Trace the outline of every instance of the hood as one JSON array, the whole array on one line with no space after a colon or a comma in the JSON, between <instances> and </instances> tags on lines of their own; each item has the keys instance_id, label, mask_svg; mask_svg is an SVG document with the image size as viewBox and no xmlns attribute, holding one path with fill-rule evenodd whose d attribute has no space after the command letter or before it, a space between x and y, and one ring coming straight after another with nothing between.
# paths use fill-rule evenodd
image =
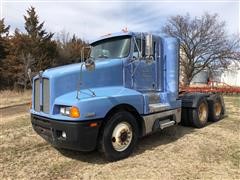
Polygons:
<instances>
[{"instance_id":1,"label":"hood","mask_svg":"<svg viewBox=\"0 0 240 180\"><path fill-rule=\"evenodd\" d=\"M95 61L95 71L87 71L84 65L81 63L69 65L49 69L43 72L43 78L48 78L50 82L51 97L55 98L69 92L75 91L79 88L80 78L81 75L81 83L80 90L91 88L95 88L109 86L123 86L123 59L103 59ZM82 67L82 73L81 72L81 65Z\"/></svg>"}]
</instances>

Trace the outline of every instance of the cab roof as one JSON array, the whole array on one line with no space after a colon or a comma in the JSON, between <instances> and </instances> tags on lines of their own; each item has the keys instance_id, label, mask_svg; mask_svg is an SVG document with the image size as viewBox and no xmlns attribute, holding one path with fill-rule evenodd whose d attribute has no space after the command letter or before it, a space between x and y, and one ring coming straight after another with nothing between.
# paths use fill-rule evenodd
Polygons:
<instances>
[{"instance_id":1,"label":"cab roof","mask_svg":"<svg viewBox=\"0 0 240 180\"><path fill-rule=\"evenodd\" d=\"M125 36L133 36L135 33L136 35L136 33L129 31L131 32L126 31L122 31L120 32L114 33L110 33L102 36L90 42L90 44L92 44L96 42L101 40L110 38L114 37Z\"/></svg>"}]
</instances>

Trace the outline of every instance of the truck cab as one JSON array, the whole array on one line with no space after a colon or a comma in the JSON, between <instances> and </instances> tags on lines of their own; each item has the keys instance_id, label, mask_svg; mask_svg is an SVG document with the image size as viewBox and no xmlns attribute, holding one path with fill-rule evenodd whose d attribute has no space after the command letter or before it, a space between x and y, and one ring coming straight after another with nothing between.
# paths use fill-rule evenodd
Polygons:
<instances>
[{"instance_id":1,"label":"truck cab","mask_svg":"<svg viewBox=\"0 0 240 180\"><path fill-rule=\"evenodd\" d=\"M138 138L158 130L177 124L181 121L182 101L188 101L190 96L186 98L179 97L179 87L178 83L179 75L179 40L171 37L162 37L148 33L128 32L124 31L117 33L109 34L101 37L91 43L90 53L84 62L48 69L40 72L37 76L33 78L33 90L31 114L31 120L34 130L41 136L56 147L81 151L91 151L97 148L110 160L116 160L124 158L130 155L136 145ZM193 107L193 100L190 106Z\"/></svg>"}]
</instances>

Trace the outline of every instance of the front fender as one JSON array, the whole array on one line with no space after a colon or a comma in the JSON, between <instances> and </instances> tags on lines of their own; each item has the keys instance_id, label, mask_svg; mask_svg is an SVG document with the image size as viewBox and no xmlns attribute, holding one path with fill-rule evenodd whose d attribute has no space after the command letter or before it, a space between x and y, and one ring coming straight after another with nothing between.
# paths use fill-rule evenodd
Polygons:
<instances>
[{"instance_id":1,"label":"front fender","mask_svg":"<svg viewBox=\"0 0 240 180\"><path fill-rule=\"evenodd\" d=\"M96 96L92 96L91 91L90 93L88 89L81 90L80 94L80 98L78 101L76 98L76 93L70 93L59 97L55 100L55 104L60 105L72 105L77 106L80 110L81 117L77 120L82 120L99 119L104 118L109 111L114 107L121 104L128 104L132 106L137 110L139 114L143 114L144 110L144 102L142 94L137 91L120 86L117 86L113 87L107 87L90 89L95 92Z\"/></svg>"}]
</instances>

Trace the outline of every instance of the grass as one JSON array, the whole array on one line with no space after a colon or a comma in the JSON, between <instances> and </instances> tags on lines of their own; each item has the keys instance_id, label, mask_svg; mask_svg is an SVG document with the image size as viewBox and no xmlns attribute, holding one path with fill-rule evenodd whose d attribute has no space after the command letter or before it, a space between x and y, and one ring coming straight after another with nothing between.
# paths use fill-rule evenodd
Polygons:
<instances>
[{"instance_id":1,"label":"grass","mask_svg":"<svg viewBox=\"0 0 240 180\"><path fill-rule=\"evenodd\" d=\"M65 150L58 151L50 145L35 133L31 127L29 114L24 113L7 117L0 124L1 128L0 135L0 160L1 166L0 179L160 179L240 179L240 145L239 141L240 121L239 115L240 109L239 103L240 97L226 97L225 100L228 113L228 117L216 123L210 123L205 128L197 129L182 126L172 127L143 138L140 140L138 145L132 156L126 159L120 161L109 163L104 160L98 152L85 153Z\"/></svg>"},{"instance_id":2,"label":"grass","mask_svg":"<svg viewBox=\"0 0 240 180\"><path fill-rule=\"evenodd\" d=\"M30 102L31 100L31 90L29 90L22 92L13 91L7 90L2 90L4 91L0 91L0 108L14 105Z\"/></svg>"}]
</instances>

